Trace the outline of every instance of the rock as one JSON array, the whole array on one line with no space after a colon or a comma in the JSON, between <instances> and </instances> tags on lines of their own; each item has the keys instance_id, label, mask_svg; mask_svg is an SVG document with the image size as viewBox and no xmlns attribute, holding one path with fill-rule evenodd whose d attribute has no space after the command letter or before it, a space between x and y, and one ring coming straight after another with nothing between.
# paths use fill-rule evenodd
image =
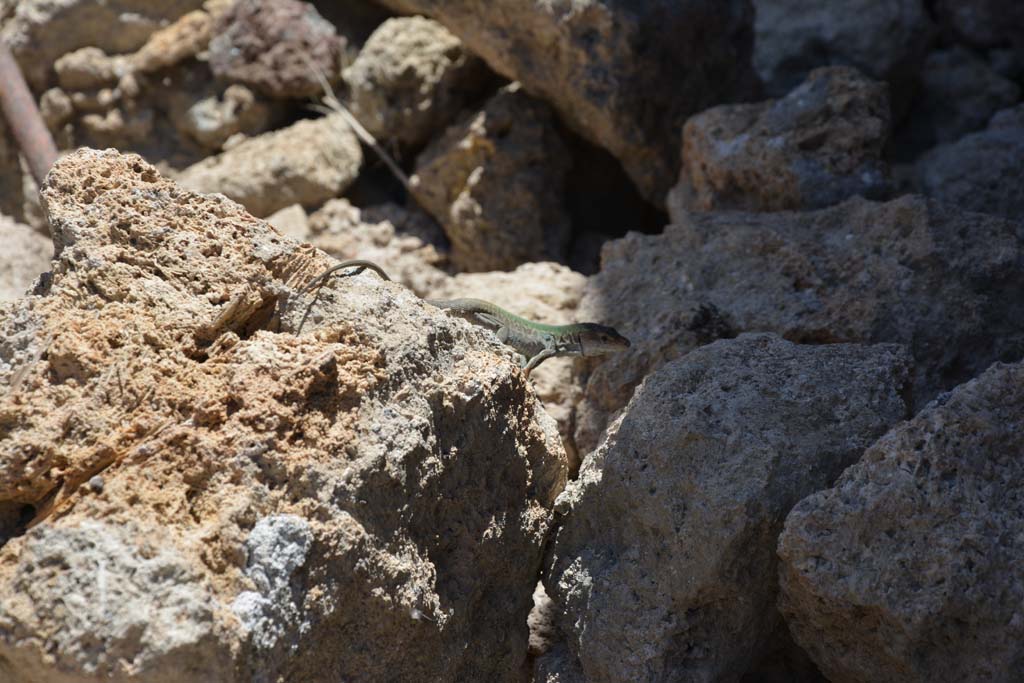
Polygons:
<instances>
[{"instance_id":1,"label":"rock","mask_svg":"<svg viewBox=\"0 0 1024 683\"><path fill-rule=\"evenodd\" d=\"M309 207L314 207L344 191L357 177L362 161L362 151L356 136L338 114L313 120L302 120L288 127L252 138L214 157L209 158L185 169L179 176L179 183L190 189L204 193L219 192L244 205L255 216L266 216L280 209L297 203Z\"/></svg>"},{"instance_id":2,"label":"rock","mask_svg":"<svg viewBox=\"0 0 1024 683\"><path fill-rule=\"evenodd\" d=\"M449 128L441 137L433 141L417 158L415 175L411 178L412 190L419 204L439 221L452 244L451 261L462 271L511 270L523 262L563 259L570 235L570 223L562 199L569 162L568 153L555 127L554 119L547 105L524 94L515 84L502 89L478 112Z\"/></svg>"},{"instance_id":3,"label":"rock","mask_svg":"<svg viewBox=\"0 0 1024 683\"><path fill-rule=\"evenodd\" d=\"M220 149L229 138L240 133L250 137L266 131L275 117L271 106L243 85L234 84L227 87L222 93L203 98L189 105L180 118L181 126L192 139L209 149Z\"/></svg>"},{"instance_id":4,"label":"rock","mask_svg":"<svg viewBox=\"0 0 1024 683\"><path fill-rule=\"evenodd\" d=\"M465 50L458 38L437 22L421 17L388 18L370 37L356 59L342 74L350 92L350 110L377 140L396 140L412 147L419 147L455 118L456 114L473 98L479 95L486 78L486 69L482 61Z\"/></svg>"},{"instance_id":5,"label":"rock","mask_svg":"<svg viewBox=\"0 0 1024 683\"><path fill-rule=\"evenodd\" d=\"M576 445L583 454L594 447L611 416L625 405L641 380L661 365L715 339L746 331L771 331L798 343L900 343L911 349L916 365L912 401L917 408L943 391L975 376L996 360L1015 360L1024 356L1024 223L969 212L917 196L908 196L882 203L855 198L829 209L795 214L693 213L658 236L633 234L604 246L602 271L589 279L578 316L612 325L632 341L631 349L607 357L590 373L584 398L577 411Z\"/></svg>"},{"instance_id":6,"label":"rock","mask_svg":"<svg viewBox=\"0 0 1024 683\"><path fill-rule=\"evenodd\" d=\"M554 499L564 486L567 471L556 431L504 347L479 328L429 307L402 286L364 277L338 279L314 295L298 293L331 259L284 237L222 196L203 197L178 187L137 156L81 149L59 161L42 191L58 250L51 281L35 295L0 307L0 409L7 432L0 454L0 504L25 507L34 526L20 525L0 549L0 625L0 659L9 680L238 681L269 680L517 680L527 649L527 622Z\"/></svg>"},{"instance_id":7,"label":"rock","mask_svg":"<svg viewBox=\"0 0 1024 683\"><path fill-rule=\"evenodd\" d=\"M980 376L937 399L914 418L891 429L829 490L819 492L800 502L789 515L779 543L781 606L791 631L831 681L1015 681L1024 676L1024 548L1024 501L1019 494L1024 486L1024 364L995 364Z\"/></svg>"},{"instance_id":8,"label":"rock","mask_svg":"<svg viewBox=\"0 0 1024 683\"><path fill-rule=\"evenodd\" d=\"M543 323L566 324L580 320L576 313L586 282L586 277L558 264L546 262L524 264L511 272L461 273L441 281L425 297L432 299L476 298L490 301L520 316ZM530 378L547 411L556 419L569 460L570 471L574 472L580 465L573 438L575 404L580 400L581 388L573 373L574 359L569 357L548 359L531 374Z\"/></svg>"},{"instance_id":9,"label":"rock","mask_svg":"<svg viewBox=\"0 0 1024 683\"><path fill-rule=\"evenodd\" d=\"M935 145L954 142L966 134L983 128L996 112L1019 101L1021 89L1010 80L999 75L982 59L963 47L956 46L929 52L921 74L922 86L909 115L895 142L899 156L911 160Z\"/></svg>"},{"instance_id":10,"label":"rock","mask_svg":"<svg viewBox=\"0 0 1024 683\"><path fill-rule=\"evenodd\" d=\"M132 70L147 73L166 68L193 57L207 48L212 36L214 18L208 13L199 9L183 16L171 25L152 34L144 45L129 58Z\"/></svg>"},{"instance_id":11,"label":"rock","mask_svg":"<svg viewBox=\"0 0 1024 683\"><path fill-rule=\"evenodd\" d=\"M787 513L802 497L829 485L882 433L906 414L901 393L910 370L905 352L896 345L795 345L767 333L714 342L662 367L644 381L600 448L585 459L579 476L555 502L563 517L555 536L544 584L559 609L559 626L589 683L628 681L736 681L770 651L786 628L774 606L777 593L776 541Z\"/></svg>"},{"instance_id":12,"label":"rock","mask_svg":"<svg viewBox=\"0 0 1024 683\"><path fill-rule=\"evenodd\" d=\"M812 0L755 0L755 45L753 63L769 95L780 96L797 86L812 69L828 65L854 66L871 78L888 81L896 112L904 112L911 99L913 88L931 40L933 28L922 0L897 0L881 3L870 0L853 0L841 3L823 3Z\"/></svg>"},{"instance_id":13,"label":"rock","mask_svg":"<svg viewBox=\"0 0 1024 683\"><path fill-rule=\"evenodd\" d=\"M29 226L15 221L7 216L0 214L0 243L3 247L0 251L0 302L11 301L22 297L39 275L49 270L53 246L51 241L48 237Z\"/></svg>"},{"instance_id":14,"label":"rock","mask_svg":"<svg viewBox=\"0 0 1024 683\"><path fill-rule=\"evenodd\" d=\"M855 195L881 199L891 191L888 168L881 156L889 134L889 103L886 85L863 78L854 68L832 67L814 70L804 83L780 100L754 104L722 105L692 117L683 129L683 166L679 183L669 196L668 207L673 220L678 222L686 211L733 210L768 211L827 207Z\"/></svg>"},{"instance_id":15,"label":"rock","mask_svg":"<svg viewBox=\"0 0 1024 683\"><path fill-rule=\"evenodd\" d=\"M267 217L266 221L283 235L298 242L308 242L311 235L308 216L304 208L300 204L295 204L277 211ZM330 200L334 201L344 201L342 200Z\"/></svg>"},{"instance_id":16,"label":"rock","mask_svg":"<svg viewBox=\"0 0 1024 683\"><path fill-rule=\"evenodd\" d=\"M554 105L562 119L589 140L615 154L646 199L660 206L677 173L680 130L688 115L746 94L750 77L749 61L752 48L752 14L749 0L715 2L668 0L576 0L571 3L506 0L481 3L476 0L384 0L383 4L402 12L427 14L440 21L499 74L521 83L526 91Z\"/></svg>"},{"instance_id":17,"label":"rock","mask_svg":"<svg viewBox=\"0 0 1024 683\"><path fill-rule=\"evenodd\" d=\"M26 199L24 191L23 171L21 165L18 146L16 141L8 127L4 116L0 115L0 215L4 215L19 219L23 218L23 209Z\"/></svg>"},{"instance_id":18,"label":"rock","mask_svg":"<svg viewBox=\"0 0 1024 683\"><path fill-rule=\"evenodd\" d=\"M422 228L423 223L434 224L430 219L420 212L409 211L396 206L378 206L359 209L343 198L331 200L309 217L310 243L339 260L360 259L370 260L381 266L393 280L404 285L421 297L426 297L450 277L441 268L445 263L444 255L428 237L431 228ZM367 277L377 277L371 273Z\"/></svg>"},{"instance_id":19,"label":"rock","mask_svg":"<svg viewBox=\"0 0 1024 683\"><path fill-rule=\"evenodd\" d=\"M1024 103L1012 109L1005 110L994 116L986 130L968 135L956 142L936 147L920 159L916 165L916 184L922 193L965 209L1002 216L1014 220L1024 220L1024 122Z\"/></svg>"},{"instance_id":20,"label":"rock","mask_svg":"<svg viewBox=\"0 0 1024 683\"><path fill-rule=\"evenodd\" d=\"M967 3L950 0L936 0L934 8L939 24L957 38L977 47L984 48L1004 47L1010 49L1017 53L1017 59L1024 62L1024 6L1015 0L977 0Z\"/></svg>"},{"instance_id":21,"label":"rock","mask_svg":"<svg viewBox=\"0 0 1024 683\"><path fill-rule=\"evenodd\" d=\"M11 48L28 82L36 92L41 92L49 83L50 69L58 57L83 47L94 47L109 55L132 52L141 47L153 33L164 24L202 6L204 0L104 0L19 0L15 5L13 16L6 22L0 35Z\"/></svg>"},{"instance_id":22,"label":"rock","mask_svg":"<svg viewBox=\"0 0 1024 683\"><path fill-rule=\"evenodd\" d=\"M66 90L92 90L115 85L121 76L129 70L129 66L125 59L119 56L111 57L98 48L92 47L84 47L66 54L55 61L54 66L59 86Z\"/></svg>"},{"instance_id":23,"label":"rock","mask_svg":"<svg viewBox=\"0 0 1024 683\"><path fill-rule=\"evenodd\" d=\"M321 17L313 6L300 0L240 0L216 19L209 47L209 66L216 77L244 84L269 97L282 98L299 98L324 95L316 73L318 69L330 83L337 83L343 61L347 60L347 41L336 33L334 26Z\"/></svg>"}]
</instances>

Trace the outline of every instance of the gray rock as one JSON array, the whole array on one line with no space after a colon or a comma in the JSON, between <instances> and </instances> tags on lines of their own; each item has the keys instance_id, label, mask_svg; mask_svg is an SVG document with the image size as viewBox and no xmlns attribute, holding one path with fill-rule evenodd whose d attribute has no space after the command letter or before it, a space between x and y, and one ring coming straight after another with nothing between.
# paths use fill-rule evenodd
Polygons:
<instances>
[{"instance_id":1,"label":"gray rock","mask_svg":"<svg viewBox=\"0 0 1024 683\"><path fill-rule=\"evenodd\" d=\"M781 99L762 103L719 106L692 117L683 129L682 169L679 182L668 197L668 210L674 221L680 221L685 211L734 210L764 211L823 208L855 195L882 199L891 192L888 167L881 158L889 135L889 102L886 84L865 79L855 68L833 67L814 70L805 82Z\"/></svg>"},{"instance_id":2,"label":"gray rock","mask_svg":"<svg viewBox=\"0 0 1024 683\"><path fill-rule=\"evenodd\" d=\"M872 0L848 0L844 2L820 2L816 0L753 0L756 9L754 64L770 95L780 96L797 86L813 68L829 65L844 65L856 67L870 77L890 83L895 112L905 111L934 31L922 0L894 0L887 2Z\"/></svg>"},{"instance_id":3,"label":"gray rock","mask_svg":"<svg viewBox=\"0 0 1024 683\"><path fill-rule=\"evenodd\" d=\"M168 683L184 680L228 680L230 653L217 639L219 627L214 613L216 605L211 588L173 545L155 542L134 525L85 520L75 526L55 528L43 526L30 533L13 556L8 548L5 560L14 564L5 581L4 598L0 603L0 650L12 669L14 681L54 680L54 670L62 671L62 681L83 681L88 679L141 680Z\"/></svg>"},{"instance_id":4,"label":"gray rock","mask_svg":"<svg viewBox=\"0 0 1024 683\"><path fill-rule=\"evenodd\" d=\"M387 19L370 37L352 64L342 74L349 89L351 111L377 140L395 140L414 147L424 144L440 129L452 121L465 104L480 93L487 80L487 70L482 61L465 50L458 38L437 22L419 16Z\"/></svg>"},{"instance_id":5,"label":"gray rock","mask_svg":"<svg viewBox=\"0 0 1024 683\"><path fill-rule=\"evenodd\" d=\"M953 143L936 147L921 158L915 166L916 184L922 193L968 210L1003 216L1012 220L1024 220L1024 104L995 115L986 130L971 134Z\"/></svg>"},{"instance_id":6,"label":"gray rock","mask_svg":"<svg viewBox=\"0 0 1024 683\"><path fill-rule=\"evenodd\" d=\"M831 484L882 433L906 414L901 393L908 378L908 358L898 345L797 345L763 333L715 342L664 366L645 380L600 447L585 459L579 476L555 502L564 515L553 544L544 585L560 609L559 624L588 682L737 680L773 648L785 628L774 605L777 593L776 542L787 512L803 497Z\"/></svg>"},{"instance_id":7,"label":"gray rock","mask_svg":"<svg viewBox=\"0 0 1024 683\"><path fill-rule=\"evenodd\" d=\"M781 607L794 636L832 681L955 682L1024 680L1024 471L1024 364L996 364L980 376L934 401L913 419L892 429L866 452L860 462L847 470L835 485L800 502L788 517L779 543Z\"/></svg>"},{"instance_id":8,"label":"gray rock","mask_svg":"<svg viewBox=\"0 0 1024 683\"><path fill-rule=\"evenodd\" d=\"M315 207L340 194L355 181L363 160L361 147L354 133L338 114L313 120L302 120L288 127L248 139L218 155L199 162L183 170L177 179L183 186L195 191L207 193L219 192L240 203L253 215L264 217L293 204Z\"/></svg>"},{"instance_id":9,"label":"gray rock","mask_svg":"<svg viewBox=\"0 0 1024 683\"><path fill-rule=\"evenodd\" d=\"M971 2L962 2L958 0L935 0L934 11L941 26L957 38L977 47L989 48L1002 47L1011 49L1018 53L1018 59L1024 58L1024 6L1016 0L971 0Z\"/></svg>"},{"instance_id":10,"label":"gray rock","mask_svg":"<svg viewBox=\"0 0 1024 683\"><path fill-rule=\"evenodd\" d=\"M577 446L583 454L595 446L611 415L624 406L641 379L661 365L711 340L745 331L772 331L790 340L808 343L900 343L911 349L916 365L912 402L919 407L939 393L977 375L994 361L1024 358L1024 223L961 210L953 206L914 195L882 203L855 198L829 209L798 213L750 214L737 213L691 214L681 223L668 226L661 236L633 234L604 246L602 271L589 279L578 313L581 319L600 320L615 327L634 343L631 349L605 358L590 372L584 399L577 409Z\"/></svg>"},{"instance_id":11,"label":"gray rock","mask_svg":"<svg viewBox=\"0 0 1024 683\"><path fill-rule=\"evenodd\" d=\"M463 271L510 270L527 261L563 260L570 235L569 217L563 204L565 177L569 168L569 154L557 131L552 113L546 104L523 93L516 84L502 89L479 111L450 127L445 134L430 144L417 158L415 175L411 178L412 190L419 204L441 224L451 242L451 262Z\"/></svg>"},{"instance_id":12,"label":"gray rock","mask_svg":"<svg viewBox=\"0 0 1024 683\"><path fill-rule=\"evenodd\" d=\"M961 46L929 52L921 73L922 86L903 127L897 134L894 145L902 158L911 159L935 145L954 142L966 134L983 128L997 111L1015 104L1020 98L1021 90L1015 83L995 72L987 62Z\"/></svg>"},{"instance_id":13,"label":"gray rock","mask_svg":"<svg viewBox=\"0 0 1024 683\"><path fill-rule=\"evenodd\" d=\"M689 115L746 93L751 75L749 67L753 19L749 0L577 0L566 2L503 0L482 3L477 0L384 0L383 4L403 12L428 14L444 24L497 73L522 83L525 90L553 104L562 119L590 141L606 149L619 159L638 188L651 201L660 206L678 171L678 143L682 126Z\"/></svg>"}]
</instances>

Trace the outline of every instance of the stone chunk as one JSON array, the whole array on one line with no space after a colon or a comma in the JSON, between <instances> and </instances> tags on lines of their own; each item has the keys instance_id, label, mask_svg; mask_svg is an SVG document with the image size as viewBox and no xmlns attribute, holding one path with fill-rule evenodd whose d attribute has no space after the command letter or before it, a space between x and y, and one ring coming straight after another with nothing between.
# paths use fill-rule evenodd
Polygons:
<instances>
[{"instance_id":1,"label":"stone chunk","mask_svg":"<svg viewBox=\"0 0 1024 683\"><path fill-rule=\"evenodd\" d=\"M445 134L430 144L417 159L415 175L410 180L417 201L439 221L451 242L451 261L462 271L510 270L527 261L562 260L568 245L570 223L563 201L565 178L570 163L568 152L557 131L549 106L524 94L516 84L505 88L487 102L483 109L449 128Z\"/></svg>"},{"instance_id":2,"label":"stone chunk","mask_svg":"<svg viewBox=\"0 0 1024 683\"><path fill-rule=\"evenodd\" d=\"M996 364L977 378L940 397L912 419L893 428L844 473L834 487L803 499L790 514L779 542L781 607L793 635L832 681L1017 681L1024 676L1024 443L1024 364Z\"/></svg>"},{"instance_id":3,"label":"stone chunk","mask_svg":"<svg viewBox=\"0 0 1024 683\"><path fill-rule=\"evenodd\" d=\"M520 682L527 651L527 619L557 496L565 485L567 466L555 427L504 346L482 329L428 306L406 288L371 276L338 277L313 294L301 289L333 261L309 245L294 243L223 196L201 196L170 182L137 155L82 149L56 162L41 192L57 250L51 276L35 295L0 305L0 412L4 433L0 462L0 666L5 681L285 681L395 680Z\"/></svg>"},{"instance_id":4,"label":"stone chunk","mask_svg":"<svg viewBox=\"0 0 1024 683\"><path fill-rule=\"evenodd\" d=\"M955 142L936 147L920 159L915 168L916 182L922 193L968 210L1003 216L1012 220L1024 220L1024 104L995 114L986 130L970 134Z\"/></svg>"},{"instance_id":5,"label":"stone chunk","mask_svg":"<svg viewBox=\"0 0 1024 683\"><path fill-rule=\"evenodd\" d=\"M437 22L421 17L389 18L372 34L350 67L342 74L350 90L350 109L359 120L378 140L395 140L414 147L424 144L440 129L450 122L468 101L479 93L486 80L486 68L481 60L465 50L458 38Z\"/></svg>"},{"instance_id":6,"label":"stone chunk","mask_svg":"<svg viewBox=\"0 0 1024 683\"><path fill-rule=\"evenodd\" d=\"M912 402L919 407L941 392L977 375L996 360L1012 361L1024 357L1024 223L961 210L946 203L907 196L883 203L854 198L832 208L803 213L692 213L657 236L633 234L604 246L602 271L590 278L579 311L580 318L606 321L634 342L630 349L603 359L589 375L586 393L577 415L577 444L583 453L595 446L610 415L624 406L641 379L661 365L715 339L747 331L772 331L792 341L808 343L901 343L909 348L915 361Z\"/></svg>"},{"instance_id":7,"label":"stone chunk","mask_svg":"<svg viewBox=\"0 0 1024 683\"><path fill-rule=\"evenodd\" d=\"M431 15L459 37L471 52L483 58L494 71L514 81L553 106L563 120L590 141L610 151L621 163L642 194L660 207L679 169L678 151L681 128L688 116L746 93L749 88L753 17L749 0L578 0L567 2L508 0L383 0L383 4L400 12Z\"/></svg>"},{"instance_id":8,"label":"stone chunk","mask_svg":"<svg viewBox=\"0 0 1024 683\"><path fill-rule=\"evenodd\" d=\"M321 16L311 4L300 0L240 0L216 19L209 47L209 65L215 76L244 84L269 97L284 98L298 98L323 95L322 88L314 70L319 70L329 82L336 83L340 77L340 68L347 59L347 40L337 34L335 27Z\"/></svg>"},{"instance_id":9,"label":"stone chunk","mask_svg":"<svg viewBox=\"0 0 1024 683\"><path fill-rule=\"evenodd\" d=\"M881 158L889 135L889 102L886 84L865 79L857 70L845 66L814 70L805 82L780 100L756 104L724 105L693 116L683 129L683 167L678 184L668 198L669 213L678 222L686 211L733 210L765 211L824 208L854 195L883 199L891 190L888 167Z\"/></svg>"},{"instance_id":10,"label":"stone chunk","mask_svg":"<svg viewBox=\"0 0 1024 683\"><path fill-rule=\"evenodd\" d=\"M753 63L769 94L780 96L797 86L812 69L828 65L854 66L871 78L889 82L896 112L905 111L933 34L933 28L923 0L894 0L883 2L872 0L847 0L843 2L821 2L817 0L754 0L756 37Z\"/></svg>"},{"instance_id":11,"label":"stone chunk","mask_svg":"<svg viewBox=\"0 0 1024 683\"><path fill-rule=\"evenodd\" d=\"M802 497L830 485L882 433L906 414L901 394L908 377L908 358L898 345L796 345L765 333L712 343L660 368L643 382L599 449L585 459L579 476L555 502L563 516L553 544L544 583L559 612L558 623L588 682L740 680L784 635L785 627L775 607L777 592L776 541L786 514Z\"/></svg>"},{"instance_id":12,"label":"stone chunk","mask_svg":"<svg viewBox=\"0 0 1024 683\"><path fill-rule=\"evenodd\" d=\"M240 203L256 216L267 216L278 210L297 203L309 207L315 207L344 191L356 178L362 163L362 150L354 133L338 114L318 119L300 121L288 127L248 139L220 154L206 159L183 170L178 179L183 186L196 191L208 193L219 192Z\"/></svg>"}]
</instances>

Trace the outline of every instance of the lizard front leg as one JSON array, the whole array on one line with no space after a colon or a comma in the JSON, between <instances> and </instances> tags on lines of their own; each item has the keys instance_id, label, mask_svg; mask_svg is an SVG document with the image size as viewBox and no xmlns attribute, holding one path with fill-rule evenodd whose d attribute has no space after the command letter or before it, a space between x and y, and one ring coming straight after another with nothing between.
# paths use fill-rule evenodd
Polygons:
<instances>
[{"instance_id":1,"label":"lizard front leg","mask_svg":"<svg viewBox=\"0 0 1024 683\"><path fill-rule=\"evenodd\" d=\"M534 369L546 359L557 355L557 351L553 348L545 348L530 359L523 369L524 374L528 377L533 369Z\"/></svg>"}]
</instances>

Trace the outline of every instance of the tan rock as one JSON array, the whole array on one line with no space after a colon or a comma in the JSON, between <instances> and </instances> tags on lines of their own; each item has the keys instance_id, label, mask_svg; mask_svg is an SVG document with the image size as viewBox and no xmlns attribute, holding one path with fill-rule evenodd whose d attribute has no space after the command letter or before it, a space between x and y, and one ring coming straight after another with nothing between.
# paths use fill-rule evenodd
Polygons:
<instances>
[{"instance_id":1,"label":"tan rock","mask_svg":"<svg viewBox=\"0 0 1024 683\"><path fill-rule=\"evenodd\" d=\"M184 170L177 179L184 187L205 193L219 192L242 204L254 215L264 216L296 203L313 208L344 191L357 177L362 161L362 151L356 136L340 116L333 115L318 119L300 121L288 127L252 138L215 157L211 157Z\"/></svg>"},{"instance_id":2,"label":"tan rock","mask_svg":"<svg viewBox=\"0 0 1024 683\"><path fill-rule=\"evenodd\" d=\"M396 140L411 146L421 145L452 120L469 99L478 94L485 82L486 70L481 60L468 52L456 36L435 21L421 17L400 17L387 20L371 35L355 60L342 74L349 88L351 112L379 140Z\"/></svg>"},{"instance_id":3,"label":"tan rock","mask_svg":"<svg viewBox=\"0 0 1024 683\"><path fill-rule=\"evenodd\" d=\"M413 192L419 204L439 221L452 243L451 260L462 271L511 270L523 262L564 259L570 229L568 213L563 205L565 177L569 167L568 152L555 127L554 117L546 104L529 97L516 84L504 88L487 102L483 109L449 128L444 135L431 143L417 159L415 175L411 179Z\"/></svg>"},{"instance_id":4,"label":"tan rock","mask_svg":"<svg viewBox=\"0 0 1024 683\"><path fill-rule=\"evenodd\" d=\"M213 19L206 11L196 10L186 14L167 27L153 33L142 47L129 58L131 66L135 71L150 72L168 67L186 59L193 57L206 48L212 35Z\"/></svg>"},{"instance_id":5,"label":"tan rock","mask_svg":"<svg viewBox=\"0 0 1024 683\"><path fill-rule=\"evenodd\" d=\"M19 223L4 215L0 215L0 264L0 301L12 301L21 297L28 291L38 276L50 269L50 259L53 253L53 244L48 237L25 224Z\"/></svg>"},{"instance_id":6,"label":"tan rock","mask_svg":"<svg viewBox=\"0 0 1024 683\"><path fill-rule=\"evenodd\" d=\"M445 264L445 256L436 249L436 241L430 239L431 228L437 231L436 224L420 212L409 211L391 204L359 209L343 198L329 201L309 217L310 243L339 260L366 259L379 264L394 281L401 283L421 297L427 296L450 277L441 269Z\"/></svg>"},{"instance_id":7,"label":"tan rock","mask_svg":"<svg viewBox=\"0 0 1024 683\"><path fill-rule=\"evenodd\" d=\"M66 90L93 90L116 84L119 78L131 68L125 57L117 56L112 57L95 47L85 47L65 54L55 61L54 66L59 86Z\"/></svg>"},{"instance_id":8,"label":"tan rock","mask_svg":"<svg viewBox=\"0 0 1024 683\"><path fill-rule=\"evenodd\" d=\"M364 679L517 681L527 651L526 621L554 499L565 483L566 467L556 430L504 348L480 329L429 307L402 286L368 278L342 278L309 297L295 291L331 262L311 247L290 241L228 200L194 194L168 182L138 156L82 149L60 161L50 174L43 194L58 249L52 283L43 293L0 308L0 413L9 429L0 457L0 503L34 505L35 526L18 528L0 551L0 621L0 657L13 680L219 681Z\"/></svg>"}]
</instances>

